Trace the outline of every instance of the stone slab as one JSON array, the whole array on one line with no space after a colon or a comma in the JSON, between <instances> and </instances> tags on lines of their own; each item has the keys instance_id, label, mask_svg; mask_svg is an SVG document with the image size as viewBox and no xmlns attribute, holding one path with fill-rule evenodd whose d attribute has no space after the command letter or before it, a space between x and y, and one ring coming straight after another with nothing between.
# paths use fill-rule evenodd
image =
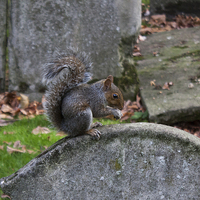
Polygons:
<instances>
[{"instance_id":1,"label":"stone slab","mask_svg":"<svg viewBox=\"0 0 200 200\"><path fill-rule=\"evenodd\" d=\"M0 32L0 92L4 92L5 88L5 71L6 51L6 35L7 33L6 26L7 28L6 24L7 6L7 1L3 0L0 0Z\"/></svg>"},{"instance_id":2,"label":"stone slab","mask_svg":"<svg viewBox=\"0 0 200 200\"><path fill-rule=\"evenodd\" d=\"M150 121L165 124L171 124L182 121L191 121L200 119L200 86L199 82L193 82L189 79L196 77L200 78L200 26L195 28L191 28L161 33L157 33L147 37L147 40L139 44L143 56L143 60L139 61L136 67L140 81L142 99L148 110ZM162 90L162 88L157 90L149 83L154 80L156 80L156 85L160 85L161 87L167 82L173 82L174 85L168 90ZM157 56L153 56L153 52L157 52ZM190 88L191 82L194 87Z\"/></svg>"},{"instance_id":3,"label":"stone slab","mask_svg":"<svg viewBox=\"0 0 200 200\"><path fill-rule=\"evenodd\" d=\"M120 61L120 50L119 46L124 42L120 41L123 37L123 41L130 40L129 48L132 48L131 44L135 41L135 37L137 37L141 22L141 0L129 0L125 2L122 0L108 0L110 1L86 0L81 1L75 0L62 0L56 1L48 0L44 1L20 0L11 0L11 24L9 42L10 90L16 90L22 93L30 94L31 93L41 93L45 91L41 79L41 67L59 53L64 53L69 46L77 47L80 51L84 51L91 56L94 68L93 73L95 78L100 79L105 78L111 74L116 77L120 77L123 67Z\"/></svg>"},{"instance_id":4,"label":"stone slab","mask_svg":"<svg viewBox=\"0 0 200 200\"><path fill-rule=\"evenodd\" d=\"M11 196L12 200L26 199L31 200L54 199L58 200L65 199L82 199L86 200L119 199L179 199L184 200L193 199L195 200L200 199L200 177L200 168L199 164L200 160L200 139L186 132L167 126L148 123L138 123L134 124L126 124L107 126L98 129L103 133L99 141L92 140L90 136L83 136L70 139L65 138L54 144L51 148L35 158L22 168L11 176L0 179L0 185L4 193Z\"/></svg>"}]
</instances>

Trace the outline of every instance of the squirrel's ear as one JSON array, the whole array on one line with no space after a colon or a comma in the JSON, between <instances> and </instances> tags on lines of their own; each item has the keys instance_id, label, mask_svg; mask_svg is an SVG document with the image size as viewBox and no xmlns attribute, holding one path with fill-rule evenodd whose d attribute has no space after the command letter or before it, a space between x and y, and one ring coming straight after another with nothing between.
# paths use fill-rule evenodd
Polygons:
<instances>
[{"instance_id":1,"label":"squirrel's ear","mask_svg":"<svg viewBox=\"0 0 200 200\"><path fill-rule=\"evenodd\" d=\"M113 77L114 76L110 75L106 78L109 79L110 79L113 84Z\"/></svg>"},{"instance_id":2,"label":"squirrel's ear","mask_svg":"<svg viewBox=\"0 0 200 200\"><path fill-rule=\"evenodd\" d=\"M110 74L104 82L104 89L107 90L107 89L111 88L111 83L113 83L113 76L111 75Z\"/></svg>"}]
</instances>

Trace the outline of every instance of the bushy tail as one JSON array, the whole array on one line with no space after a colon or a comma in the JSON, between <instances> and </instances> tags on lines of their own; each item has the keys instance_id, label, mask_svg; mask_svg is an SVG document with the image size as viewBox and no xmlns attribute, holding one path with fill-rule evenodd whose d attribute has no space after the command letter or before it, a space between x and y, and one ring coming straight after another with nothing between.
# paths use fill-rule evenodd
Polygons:
<instances>
[{"instance_id":1,"label":"bushy tail","mask_svg":"<svg viewBox=\"0 0 200 200\"><path fill-rule=\"evenodd\" d=\"M88 57L85 53L77 53L75 50L69 49L66 54L62 54L57 57L54 61L49 63L45 65L44 69L43 78L43 82L47 85L47 90L45 96L46 101L44 105L48 119L57 129L60 129L63 117L61 111L61 106L62 100L67 91L68 91L74 87L78 86L80 84L85 83L89 81L91 76L91 70L92 64Z\"/></svg>"}]
</instances>

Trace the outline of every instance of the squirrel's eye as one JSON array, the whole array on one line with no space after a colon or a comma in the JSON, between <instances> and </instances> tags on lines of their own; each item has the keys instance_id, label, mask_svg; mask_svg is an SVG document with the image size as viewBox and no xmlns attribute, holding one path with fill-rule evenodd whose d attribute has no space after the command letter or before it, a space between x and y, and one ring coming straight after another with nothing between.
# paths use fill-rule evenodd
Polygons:
<instances>
[{"instance_id":1,"label":"squirrel's eye","mask_svg":"<svg viewBox=\"0 0 200 200\"><path fill-rule=\"evenodd\" d=\"M117 94L113 94L113 98L116 99L118 99L118 95Z\"/></svg>"}]
</instances>

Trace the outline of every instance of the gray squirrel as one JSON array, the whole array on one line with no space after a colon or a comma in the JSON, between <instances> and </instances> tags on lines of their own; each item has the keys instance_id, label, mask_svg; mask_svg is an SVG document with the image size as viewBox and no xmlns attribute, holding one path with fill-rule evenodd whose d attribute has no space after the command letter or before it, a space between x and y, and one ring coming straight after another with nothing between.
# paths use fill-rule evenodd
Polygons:
<instances>
[{"instance_id":1,"label":"gray squirrel","mask_svg":"<svg viewBox=\"0 0 200 200\"><path fill-rule=\"evenodd\" d=\"M67 53L60 55L54 60L44 66L43 81L46 84L47 88L45 95L46 101L44 105L48 119L59 131L62 131L72 137L84 134L88 134L99 140L101 134L98 130L94 128L101 124L100 123L92 124L93 118L103 117L109 115L113 115L117 119L121 118L122 114L120 110L123 108L124 102L122 93L119 89L113 82L113 76L109 75L107 78L92 84L85 84L90 80L92 65L87 55L83 52L79 52L73 49L68 49Z\"/></svg>"}]
</instances>

